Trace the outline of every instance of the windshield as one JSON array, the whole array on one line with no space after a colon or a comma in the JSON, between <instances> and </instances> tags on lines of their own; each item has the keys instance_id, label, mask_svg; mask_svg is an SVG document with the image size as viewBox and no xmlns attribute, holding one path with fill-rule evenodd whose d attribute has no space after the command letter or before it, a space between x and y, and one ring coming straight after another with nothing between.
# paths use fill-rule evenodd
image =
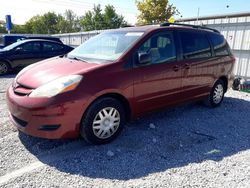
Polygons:
<instances>
[{"instance_id":1,"label":"windshield","mask_svg":"<svg viewBox=\"0 0 250 188\"><path fill-rule=\"evenodd\" d=\"M16 47L25 42L26 41L19 41L14 43L10 45L9 45L2 49L5 50L10 50Z\"/></svg>"},{"instance_id":2,"label":"windshield","mask_svg":"<svg viewBox=\"0 0 250 188\"><path fill-rule=\"evenodd\" d=\"M78 47L68 54L68 58L76 58L84 60L88 60L90 59L98 62L99 63L103 63L108 61L112 61L116 60L128 49L143 35L143 32L109 32L107 33L103 33L91 38Z\"/></svg>"}]
</instances>

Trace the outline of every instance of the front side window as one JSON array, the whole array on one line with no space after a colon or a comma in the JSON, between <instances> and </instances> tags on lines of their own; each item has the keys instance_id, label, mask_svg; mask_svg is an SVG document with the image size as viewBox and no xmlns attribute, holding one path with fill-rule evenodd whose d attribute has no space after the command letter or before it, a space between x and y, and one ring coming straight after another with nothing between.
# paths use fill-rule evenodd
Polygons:
<instances>
[{"instance_id":1,"label":"front side window","mask_svg":"<svg viewBox=\"0 0 250 188\"><path fill-rule=\"evenodd\" d=\"M173 35L171 32L167 32L169 33L156 34L158 35L153 36L150 38L145 42L142 45L138 50L139 53L147 53L150 55L152 64L164 63L165 62L172 61L176 60L176 52Z\"/></svg>"},{"instance_id":2,"label":"front side window","mask_svg":"<svg viewBox=\"0 0 250 188\"><path fill-rule=\"evenodd\" d=\"M21 51L26 52L39 52L40 50L40 43L38 42L30 42L25 44L24 44L18 47Z\"/></svg>"},{"instance_id":3,"label":"front side window","mask_svg":"<svg viewBox=\"0 0 250 188\"><path fill-rule=\"evenodd\" d=\"M143 32L131 31L132 32L118 31L116 32L109 32L100 34L91 38L78 47L76 48L68 54L68 58L75 58L73 57L79 58L85 60L89 60L89 59L98 63L105 63L108 61L114 61L118 59L123 54L133 45L134 45L139 38L143 35Z\"/></svg>"},{"instance_id":4,"label":"front side window","mask_svg":"<svg viewBox=\"0 0 250 188\"><path fill-rule=\"evenodd\" d=\"M183 53L183 58L185 59L189 59L204 58L211 57L211 50L209 42L205 34L196 32L180 32L180 35Z\"/></svg>"}]
</instances>

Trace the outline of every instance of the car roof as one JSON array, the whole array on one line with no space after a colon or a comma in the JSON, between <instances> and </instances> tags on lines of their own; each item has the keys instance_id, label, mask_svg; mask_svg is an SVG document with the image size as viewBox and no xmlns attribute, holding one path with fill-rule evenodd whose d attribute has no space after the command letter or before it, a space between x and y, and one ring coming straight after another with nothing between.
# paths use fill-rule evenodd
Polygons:
<instances>
[{"instance_id":1,"label":"car roof","mask_svg":"<svg viewBox=\"0 0 250 188\"><path fill-rule=\"evenodd\" d=\"M38 37L53 38L58 38L53 36L48 35L38 34L2 34L2 36L9 37Z\"/></svg>"},{"instance_id":2,"label":"car roof","mask_svg":"<svg viewBox=\"0 0 250 188\"><path fill-rule=\"evenodd\" d=\"M155 30L175 30L194 31L198 31L213 32L219 34L219 32L218 31L214 29L208 28L202 26L198 26L183 24L174 24L172 25L147 25L141 26L129 27L121 28L113 30L107 31L110 32L143 32L148 33L146 32L151 32Z\"/></svg>"},{"instance_id":3,"label":"car roof","mask_svg":"<svg viewBox=\"0 0 250 188\"><path fill-rule=\"evenodd\" d=\"M64 46L64 44L53 40L45 39L24 39L20 41L25 41L22 43L28 42L32 42L36 41L43 42L50 42L59 44L63 44Z\"/></svg>"}]
</instances>

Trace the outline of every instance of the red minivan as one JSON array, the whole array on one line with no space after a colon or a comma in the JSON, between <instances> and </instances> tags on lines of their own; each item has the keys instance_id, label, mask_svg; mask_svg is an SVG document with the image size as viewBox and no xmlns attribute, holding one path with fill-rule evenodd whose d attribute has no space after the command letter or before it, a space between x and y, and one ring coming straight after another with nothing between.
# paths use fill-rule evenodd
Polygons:
<instances>
[{"instance_id":1,"label":"red minivan","mask_svg":"<svg viewBox=\"0 0 250 188\"><path fill-rule=\"evenodd\" d=\"M11 119L19 130L30 135L49 139L74 138L80 135L89 142L95 144L101 144L109 142L117 137L127 120L164 107L171 106L189 101L202 100L213 108L219 106L223 100L224 94L231 85L233 78L232 72L235 60L225 39L218 31L210 28L189 25L165 23L161 25L124 28L105 32L93 37L63 57L58 57L45 60L27 67L19 73L7 91L7 101Z\"/></svg>"}]
</instances>

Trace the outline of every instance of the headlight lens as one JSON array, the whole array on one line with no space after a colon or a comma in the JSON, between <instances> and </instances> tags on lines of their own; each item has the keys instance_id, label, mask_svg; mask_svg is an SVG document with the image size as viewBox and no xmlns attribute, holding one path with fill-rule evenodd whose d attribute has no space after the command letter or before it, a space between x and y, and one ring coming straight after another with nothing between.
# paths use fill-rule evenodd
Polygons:
<instances>
[{"instance_id":1,"label":"headlight lens","mask_svg":"<svg viewBox=\"0 0 250 188\"><path fill-rule=\"evenodd\" d=\"M32 92L29 96L32 97L52 97L60 93L62 93L75 89L82 79L84 77L80 75L70 75L68 76L62 77L52 81L46 84L41 86L34 90Z\"/></svg>"}]
</instances>

